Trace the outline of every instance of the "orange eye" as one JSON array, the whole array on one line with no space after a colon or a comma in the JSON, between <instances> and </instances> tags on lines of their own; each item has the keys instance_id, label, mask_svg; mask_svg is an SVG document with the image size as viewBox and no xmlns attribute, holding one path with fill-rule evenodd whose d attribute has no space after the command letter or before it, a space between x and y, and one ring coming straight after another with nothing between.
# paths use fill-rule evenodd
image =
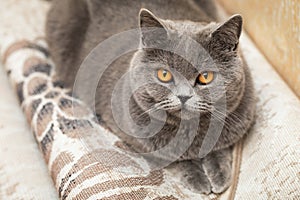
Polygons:
<instances>
[{"instance_id":1,"label":"orange eye","mask_svg":"<svg viewBox=\"0 0 300 200\"><path fill-rule=\"evenodd\" d=\"M166 83L172 81L173 76L172 76L171 72L170 72L167 70L163 69L159 69L157 72L157 76L160 81Z\"/></svg>"},{"instance_id":2,"label":"orange eye","mask_svg":"<svg viewBox=\"0 0 300 200\"><path fill-rule=\"evenodd\" d=\"M208 84L212 82L214 78L214 72L204 72L198 76L197 81L198 83L204 85Z\"/></svg>"}]
</instances>

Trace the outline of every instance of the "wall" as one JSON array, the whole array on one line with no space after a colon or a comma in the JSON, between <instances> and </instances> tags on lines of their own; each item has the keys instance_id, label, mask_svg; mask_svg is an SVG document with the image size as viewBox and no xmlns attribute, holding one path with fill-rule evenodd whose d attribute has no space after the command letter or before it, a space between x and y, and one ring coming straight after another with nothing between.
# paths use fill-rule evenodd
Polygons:
<instances>
[{"instance_id":1,"label":"wall","mask_svg":"<svg viewBox=\"0 0 300 200\"><path fill-rule=\"evenodd\" d=\"M218 0L225 9L230 13L239 13L243 15L244 21L244 27L256 44L278 72L300 98L300 0Z\"/></svg>"}]
</instances>

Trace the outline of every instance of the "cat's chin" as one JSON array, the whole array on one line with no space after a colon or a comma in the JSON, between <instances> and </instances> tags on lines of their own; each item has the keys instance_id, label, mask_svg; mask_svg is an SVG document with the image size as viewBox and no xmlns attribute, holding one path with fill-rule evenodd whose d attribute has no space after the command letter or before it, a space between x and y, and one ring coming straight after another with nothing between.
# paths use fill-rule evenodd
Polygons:
<instances>
[{"instance_id":1,"label":"cat's chin","mask_svg":"<svg viewBox=\"0 0 300 200\"><path fill-rule=\"evenodd\" d=\"M171 115L172 115L179 119L180 120L188 120L195 119L200 117L200 113L199 112L195 112L191 111L186 108L183 108L175 112L171 113Z\"/></svg>"},{"instance_id":2,"label":"cat's chin","mask_svg":"<svg viewBox=\"0 0 300 200\"><path fill-rule=\"evenodd\" d=\"M198 113L187 111L182 111L181 114L181 119L184 120L189 120L193 119L201 117L200 116L200 114Z\"/></svg>"}]
</instances>

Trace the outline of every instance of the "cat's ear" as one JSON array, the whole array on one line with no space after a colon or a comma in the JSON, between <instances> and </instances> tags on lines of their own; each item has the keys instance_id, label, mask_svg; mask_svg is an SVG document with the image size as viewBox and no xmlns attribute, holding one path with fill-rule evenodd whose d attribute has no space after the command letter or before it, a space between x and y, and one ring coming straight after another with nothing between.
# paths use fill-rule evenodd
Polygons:
<instances>
[{"instance_id":1,"label":"cat's ear","mask_svg":"<svg viewBox=\"0 0 300 200\"><path fill-rule=\"evenodd\" d=\"M151 46L159 43L163 43L167 38L168 37L168 33L166 28L162 21L151 12L149 10L142 8L139 13L139 25L141 32L141 40L144 46Z\"/></svg>"},{"instance_id":2,"label":"cat's ear","mask_svg":"<svg viewBox=\"0 0 300 200\"><path fill-rule=\"evenodd\" d=\"M219 26L212 32L212 38L214 42L219 43L219 45L223 45L224 50L231 51L235 51L237 48L242 29L243 20L241 15L237 14L231 17L225 22L223 23Z\"/></svg>"}]
</instances>

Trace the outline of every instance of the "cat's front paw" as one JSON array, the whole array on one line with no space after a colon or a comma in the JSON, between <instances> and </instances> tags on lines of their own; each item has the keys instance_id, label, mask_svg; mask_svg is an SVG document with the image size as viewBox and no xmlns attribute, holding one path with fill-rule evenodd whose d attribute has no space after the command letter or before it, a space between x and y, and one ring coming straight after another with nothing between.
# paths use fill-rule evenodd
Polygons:
<instances>
[{"instance_id":1,"label":"cat's front paw","mask_svg":"<svg viewBox=\"0 0 300 200\"><path fill-rule=\"evenodd\" d=\"M207 176L210 182L211 186L211 191L214 193L218 194L224 192L231 184L231 170L222 170L215 173L216 174L211 174Z\"/></svg>"},{"instance_id":2,"label":"cat's front paw","mask_svg":"<svg viewBox=\"0 0 300 200\"><path fill-rule=\"evenodd\" d=\"M182 161L177 163L176 162L175 167L176 171L180 173L180 176L181 180L185 186L195 193L210 194L212 190L211 189L211 185L206 175L205 174L201 164L200 167L195 162L191 161Z\"/></svg>"},{"instance_id":3,"label":"cat's front paw","mask_svg":"<svg viewBox=\"0 0 300 200\"><path fill-rule=\"evenodd\" d=\"M196 193L209 194L210 194L212 190L211 185L209 181L203 172L195 171L191 173L190 171L185 173L182 179L182 180L188 188L192 191Z\"/></svg>"},{"instance_id":4,"label":"cat's front paw","mask_svg":"<svg viewBox=\"0 0 300 200\"><path fill-rule=\"evenodd\" d=\"M206 175L211 185L211 189L213 193L221 193L225 191L231 184L232 180L232 153L231 149L227 149L217 152L213 152L203 159L203 161L202 165Z\"/></svg>"}]
</instances>

